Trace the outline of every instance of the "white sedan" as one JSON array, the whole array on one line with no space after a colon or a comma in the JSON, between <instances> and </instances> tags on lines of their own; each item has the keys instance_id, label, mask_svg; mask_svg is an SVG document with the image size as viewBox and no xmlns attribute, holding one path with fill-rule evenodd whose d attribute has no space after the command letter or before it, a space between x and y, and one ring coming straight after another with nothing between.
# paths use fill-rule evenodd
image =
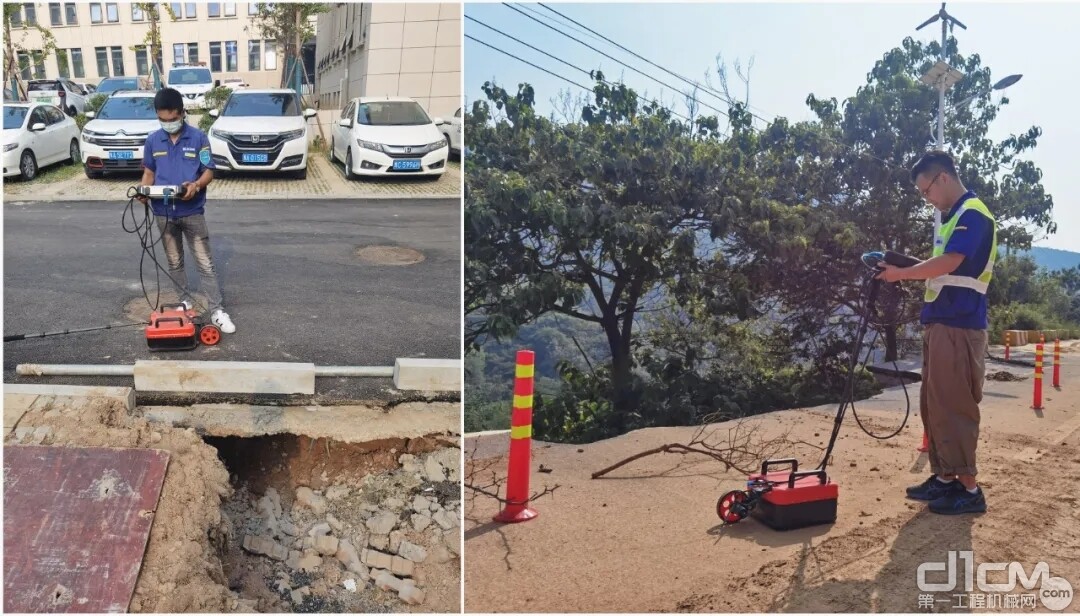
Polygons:
<instances>
[{"instance_id":1,"label":"white sedan","mask_svg":"<svg viewBox=\"0 0 1080 616\"><path fill-rule=\"evenodd\" d=\"M435 179L445 173L449 151L446 138L440 130L441 118L430 118L422 107L412 99L397 97L354 98L346 107L332 131L331 148L331 160L343 160L346 177L351 180L359 176L379 176L383 177L424 176Z\"/></svg>"},{"instance_id":2,"label":"white sedan","mask_svg":"<svg viewBox=\"0 0 1080 616\"><path fill-rule=\"evenodd\" d=\"M3 178L20 176L25 180L31 180L36 177L40 168L61 161L80 161L79 130L75 121L53 105L34 103L11 103L3 106Z\"/></svg>"},{"instance_id":3,"label":"white sedan","mask_svg":"<svg viewBox=\"0 0 1080 616\"><path fill-rule=\"evenodd\" d=\"M444 136L452 154L454 154L460 157L462 149L462 109L458 108L454 115L451 119L445 121L440 125L440 129Z\"/></svg>"}]
</instances>

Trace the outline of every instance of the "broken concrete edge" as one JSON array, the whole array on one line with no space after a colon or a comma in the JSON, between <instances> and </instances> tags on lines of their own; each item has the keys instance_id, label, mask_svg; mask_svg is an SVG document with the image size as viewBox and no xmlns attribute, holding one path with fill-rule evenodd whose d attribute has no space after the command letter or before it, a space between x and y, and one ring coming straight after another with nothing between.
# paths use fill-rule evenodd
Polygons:
<instances>
[{"instance_id":1,"label":"broken concrete edge","mask_svg":"<svg viewBox=\"0 0 1080 616\"><path fill-rule=\"evenodd\" d=\"M197 404L186 406L139 406L137 412L148 421L179 428L190 428L200 435L218 437L231 436L248 438L288 433L318 439L324 438L342 442L360 443L399 438L428 438L440 441L447 440L451 446L460 447L461 418L457 405L450 403L412 403L387 411L379 407L359 406L279 406L240 404Z\"/></svg>"},{"instance_id":2,"label":"broken concrete edge","mask_svg":"<svg viewBox=\"0 0 1080 616\"><path fill-rule=\"evenodd\" d=\"M135 406L135 389L126 387L82 386L46 384L26 384L20 383L14 384L4 383L4 394L32 395L43 396L96 398L112 400L123 404L126 410L131 411Z\"/></svg>"}]
</instances>

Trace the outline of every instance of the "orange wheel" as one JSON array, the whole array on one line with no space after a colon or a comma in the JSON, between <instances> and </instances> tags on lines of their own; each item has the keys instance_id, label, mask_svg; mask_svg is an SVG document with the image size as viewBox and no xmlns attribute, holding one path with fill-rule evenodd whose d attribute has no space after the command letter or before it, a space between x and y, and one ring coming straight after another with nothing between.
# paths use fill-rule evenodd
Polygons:
<instances>
[{"instance_id":1,"label":"orange wheel","mask_svg":"<svg viewBox=\"0 0 1080 616\"><path fill-rule=\"evenodd\" d=\"M209 346L214 346L221 340L221 333L219 328L213 325L205 325L200 328L199 337L202 344Z\"/></svg>"}]
</instances>

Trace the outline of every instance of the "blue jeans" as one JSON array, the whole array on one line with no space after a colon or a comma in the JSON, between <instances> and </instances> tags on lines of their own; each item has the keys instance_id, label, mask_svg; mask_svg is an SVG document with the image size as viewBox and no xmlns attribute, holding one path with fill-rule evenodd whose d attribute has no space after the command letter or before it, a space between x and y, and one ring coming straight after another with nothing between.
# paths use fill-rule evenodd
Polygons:
<instances>
[{"instance_id":1,"label":"blue jeans","mask_svg":"<svg viewBox=\"0 0 1080 616\"><path fill-rule=\"evenodd\" d=\"M207 227L204 215L199 214L178 218L167 219L163 217L157 218L167 259L169 274L177 287L181 301L186 300L197 307L188 284L187 274L184 265L184 238L186 237L188 245L195 259L196 267L200 275L201 287L208 299L210 313L223 309L223 294L215 271Z\"/></svg>"}]
</instances>

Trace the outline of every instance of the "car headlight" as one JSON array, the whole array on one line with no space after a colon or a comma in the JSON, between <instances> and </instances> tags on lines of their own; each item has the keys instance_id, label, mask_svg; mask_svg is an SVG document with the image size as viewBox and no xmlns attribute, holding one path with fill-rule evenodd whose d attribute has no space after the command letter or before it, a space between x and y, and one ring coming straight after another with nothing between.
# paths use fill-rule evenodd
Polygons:
<instances>
[{"instance_id":1,"label":"car headlight","mask_svg":"<svg viewBox=\"0 0 1080 616\"><path fill-rule=\"evenodd\" d=\"M296 139L303 137L305 133L305 129L298 129L283 133L282 138L286 141Z\"/></svg>"},{"instance_id":2,"label":"car headlight","mask_svg":"<svg viewBox=\"0 0 1080 616\"><path fill-rule=\"evenodd\" d=\"M88 132L82 132L82 139L85 143L92 144L98 144L98 141L96 137L96 134Z\"/></svg>"},{"instance_id":3,"label":"car headlight","mask_svg":"<svg viewBox=\"0 0 1080 616\"><path fill-rule=\"evenodd\" d=\"M4 152L8 152L18 148L18 144L16 143L10 143L4 145Z\"/></svg>"},{"instance_id":4,"label":"car headlight","mask_svg":"<svg viewBox=\"0 0 1080 616\"><path fill-rule=\"evenodd\" d=\"M211 128L210 132L210 136L211 136L223 139L231 138L233 135L233 133L221 130L215 128Z\"/></svg>"},{"instance_id":5,"label":"car headlight","mask_svg":"<svg viewBox=\"0 0 1080 616\"><path fill-rule=\"evenodd\" d=\"M446 144L445 140L438 140L440 141L430 143L425 147L430 151L435 151L445 146Z\"/></svg>"},{"instance_id":6,"label":"car headlight","mask_svg":"<svg viewBox=\"0 0 1080 616\"><path fill-rule=\"evenodd\" d=\"M359 139L357 141L359 147L379 152L383 152L383 146L380 144Z\"/></svg>"}]
</instances>

